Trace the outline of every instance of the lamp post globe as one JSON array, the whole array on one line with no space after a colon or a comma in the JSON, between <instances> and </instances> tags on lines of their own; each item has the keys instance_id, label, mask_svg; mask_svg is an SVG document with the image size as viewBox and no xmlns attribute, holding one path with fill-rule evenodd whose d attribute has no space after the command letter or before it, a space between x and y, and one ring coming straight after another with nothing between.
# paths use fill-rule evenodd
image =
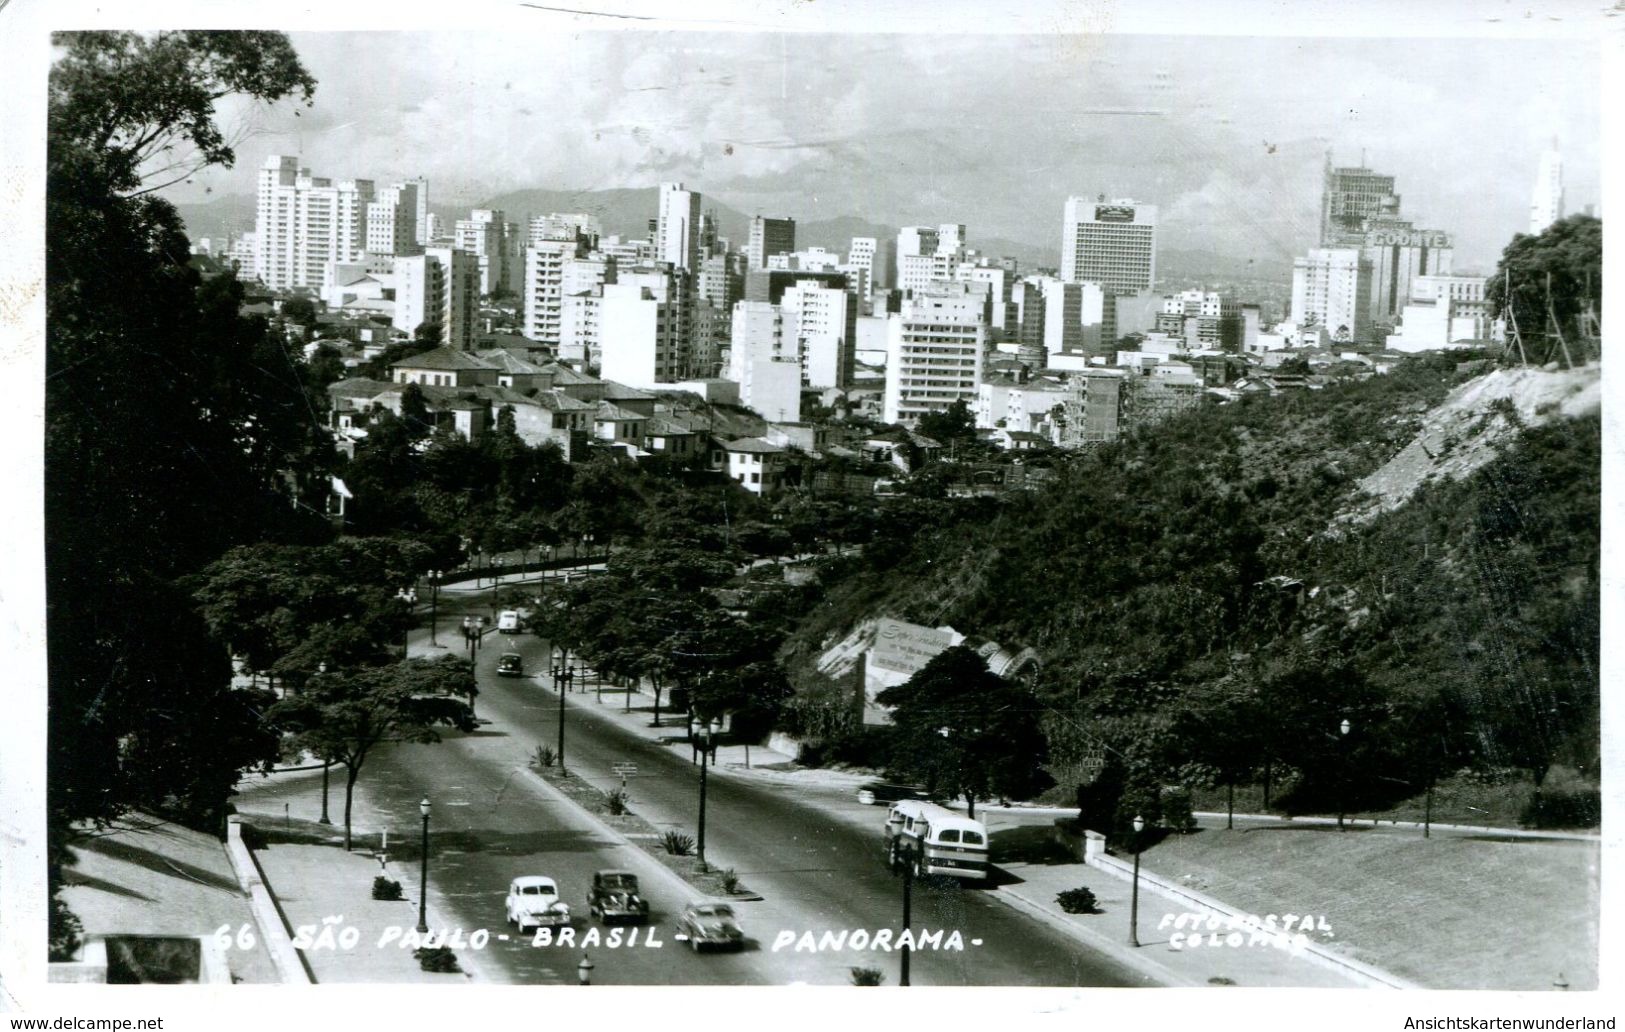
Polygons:
<instances>
[{"instance_id":1,"label":"lamp post globe","mask_svg":"<svg viewBox=\"0 0 1625 1032\"><path fill-rule=\"evenodd\" d=\"M592 974L595 965L590 959L589 955L584 951L581 959L577 966L577 971L579 984L584 985L590 985Z\"/></svg>"},{"instance_id":2,"label":"lamp post globe","mask_svg":"<svg viewBox=\"0 0 1625 1032\"><path fill-rule=\"evenodd\" d=\"M428 830L431 807L430 800L425 796L420 803L420 811L422 822L422 837L421 841L419 918L416 930L419 934L427 934L426 913L427 872L428 860Z\"/></svg>"}]
</instances>

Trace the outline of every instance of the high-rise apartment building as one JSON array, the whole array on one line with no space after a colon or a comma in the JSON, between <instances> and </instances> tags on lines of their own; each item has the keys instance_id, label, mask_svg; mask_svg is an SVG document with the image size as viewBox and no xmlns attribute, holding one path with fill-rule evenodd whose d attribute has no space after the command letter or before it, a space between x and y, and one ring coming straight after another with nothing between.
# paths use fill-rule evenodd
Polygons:
<instances>
[{"instance_id":1,"label":"high-rise apartment building","mask_svg":"<svg viewBox=\"0 0 1625 1032\"><path fill-rule=\"evenodd\" d=\"M396 299L393 326L410 334L425 324L435 324L441 326L441 341L446 346L462 350L472 350L474 346L479 288L479 271L477 259L467 252L447 247L428 247L419 255L394 258Z\"/></svg>"},{"instance_id":2,"label":"high-rise apartment building","mask_svg":"<svg viewBox=\"0 0 1625 1032\"><path fill-rule=\"evenodd\" d=\"M833 288L811 280L803 280L785 291L780 302L780 309L794 316L796 324L795 338L802 369L802 385L815 388L846 387L850 385L855 362L857 304L854 296L845 289Z\"/></svg>"},{"instance_id":3,"label":"high-rise apartment building","mask_svg":"<svg viewBox=\"0 0 1625 1032\"><path fill-rule=\"evenodd\" d=\"M774 255L794 252L796 245L795 219L791 218L766 218L757 214L752 220L746 250L749 269L763 269L768 267L768 259Z\"/></svg>"},{"instance_id":4,"label":"high-rise apartment building","mask_svg":"<svg viewBox=\"0 0 1625 1032\"><path fill-rule=\"evenodd\" d=\"M366 249L368 205L374 200L374 183L369 180L334 180L311 176L308 169L300 168L296 157L271 155L260 170L257 187L255 275L273 290L294 287L320 288L328 261L352 261Z\"/></svg>"},{"instance_id":5,"label":"high-rise apartment building","mask_svg":"<svg viewBox=\"0 0 1625 1032\"><path fill-rule=\"evenodd\" d=\"M1061 278L1066 283L1095 282L1114 294L1132 294L1151 289L1155 281L1157 207L1127 199L1108 200L1102 194L1095 199L1072 197L1064 203Z\"/></svg>"},{"instance_id":6,"label":"high-rise apartment building","mask_svg":"<svg viewBox=\"0 0 1625 1032\"><path fill-rule=\"evenodd\" d=\"M427 246L433 238L430 221L428 184L425 178L419 177L406 182L414 188L414 242L421 246Z\"/></svg>"},{"instance_id":7,"label":"high-rise apartment building","mask_svg":"<svg viewBox=\"0 0 1625 1032\"><path fill-rule=\"evenodd\" d=\"M803 373L799 341L799 319L797 310L762 301L742 301L735 306L732 313L731 342L727 378L740 384L740 402L768 419L778 421L798 419Z\"/></svg>"},{"instance_id":8,"label":"high-rise apartment building","mask_svg":"<svg viewBox=\"0 0 1625 1032\"><path fill-rule=\"evenodd\" d=\"M618 271L616 283L604 285L599 320L601 348L600 376L636 388L647 389L688 378L686 294L690 288L683 271L662 265L654 269Z\"/></svg>"},{"instance_id":9,"label":"high-rise apartment building","mask_svg":"<svg viewBox=\"0 0 1625 1032\"><path fill-rule=\"evenodd\" d=\"M873 288L875 284L876 262L878 250L878 239L873 237L852 237L845 265L854 270L863 270L868 273L863 279L861 297L864 302L873 301Z\"/></svg>"},{"instance_id":10,"label":"high-rise apartment building","mask_svg":"<svg viewBox=\"0 0 1625 1032\"><path fill-rule=\"evenodd\" d=\"M596 216L585 213L551 213L546 215L533 215L528 224L528 243L534 244L543 241L576 240L589 249L598 249L601 232L600 222Z\"/></svg>"},{"instance_id":11,"label":"high-rise apartment building","mask_svg":"<svg viewBox=\"0 0 1625 1032\"><path fill-rule=\"evenodd\" d=\"M1291 317L1303 327L1322 326L1336 340L1360 342L1370 340L1369 303L1371 263L1358 248L1320 248L1310 250L1306 256L1294 260Z\"/></svg>"},{"instance_id":12,"label":"high-rise apartment building","mask_svg":"<svg viewBox=\"0 0 1625 1032\"><path fill-rule=\"evenodd\" d=\"M526 248L525 270L521 293L524 315L524 336L543 344L558 347L559 341L562 300L564 293L564 271L567 262L580 256L582 245L573 237L569 239L540 240Z\"/></svg>"},{"instance_id":13,"label":"high-rise apartment building","mask_svg":"<svg viewBox=\"0 0 1625 1032\"><path fill-rule=\"evenodd\" d=\"M697 270L699 265L701 193L684 189L683 183L661 183L658 192L659 207L655 235L655 260L686 270Z\"/></svg>"},{"instance_id":14,"label":"high-rise apartment building","mask_svg":"<svg viewBox=\"0 0 1625 1032\"><path fill-rule=\"evenodd\" d=\"M509 247L506 234L508 225L501 210L473 209L469 218L455 222L454 236L455 246L476 256L480 270L481 292L487 294L512 288L511 271L508 266Z\"/></svg>"},{"instance_id":15,"label":"high-rise apartment building","mask_svg":"<svg viewBox=\"0 0 1625 1032\"><path fill-rule=\"evenodd\" d=\"M1539 235L1565 215L1562 158L1555 138L1550 148L1543 153L1539 163L1531 200L1529 230L1530 235Z\"/></svg>"},{"instance_id":16,"label":"high-rise apartment building","mask_svg":"<svg viewBox=\"0 0 1625 1032\"><path fill-rule=\"evenodd\" d=\"M411 255L419 252L421 246L417 241L417 184L410 182L393 184L378 191L374 200L366 206L366 251L372 255Z\"/></svg>"},{"instance_id":17,"label":"high-rise apartment building","mask_svg":"<svg viewBox=\"0 0 1625 1032\"><path fill-rule=\"evenodd\" d=\"M983 319L983 293L966 284L935 284L903 302L902 311L888 320L887 360L882 419L889 423L912 423L926 413L943 411L960 399L974 409L982 373L987 330Z\"/></svg>"}]
</instances>

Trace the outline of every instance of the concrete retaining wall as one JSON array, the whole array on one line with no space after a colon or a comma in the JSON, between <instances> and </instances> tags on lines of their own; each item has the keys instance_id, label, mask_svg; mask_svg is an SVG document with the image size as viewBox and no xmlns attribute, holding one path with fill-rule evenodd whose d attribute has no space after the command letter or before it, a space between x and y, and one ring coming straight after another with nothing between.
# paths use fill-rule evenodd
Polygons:
<instances>
[{"instance_id":1,"label":"concrete retaining wall","mask_svg":"<svg viewBox=\"0 0 1625 1032\"><path fill-rule=\"evenodd\" d=\"M265 884L263 873L253 855L243 842L240 819L235 815L228 818L226 849L240 885L249 896L251 909L263 944L283 984L311 984L314 979L303 957L292 945L291 932L284 916Z\"/></svg>"},{"instance_id":2,"label":"concrete retaining wall","mask_svg":"<svg viewBox=\"0 0 1625 1032\"><path fill-rule=\"evenodd\" d=\"M800 741L780 732L773 732L769 737L767 744L770 749L788 756L793 760L799 758L802 746Z\"/></svg>"}]
</instances>

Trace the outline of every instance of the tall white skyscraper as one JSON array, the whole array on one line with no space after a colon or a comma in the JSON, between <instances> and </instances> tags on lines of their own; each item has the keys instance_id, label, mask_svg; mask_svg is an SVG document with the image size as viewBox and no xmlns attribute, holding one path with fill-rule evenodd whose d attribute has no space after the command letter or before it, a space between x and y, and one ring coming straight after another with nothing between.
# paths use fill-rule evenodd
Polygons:
<instances>
[{"instance_id":1,"label":"tall white skyscraper","mask_svg":"<svg viewBox=\"0 0 1625 1032\"><path fill-rule=\"evenodd\" d=\"M1113 294L1132 294L1151 289L1155 279L1157 207L1127 199L1108 200L1102 195L1095 200L1073 196L1065 202L1062 248L1061 278L1066 283L1097 282Z\"/></svg>"},{"instance_id":2,"label":"tall white skyscraper","mask_svg":"<svg viewBox=\"0 0 1625 1032\"><path fill-rule=\"evenodd\" d=\"M985 292L968 284L938 284L904 302L901 313L889 317L883 419L887 423L912 423L925 413L943 411L960 398L974 409L982 374L987 328L983 320Z\"/></svg>"},{"instance_id":3,"label":"tall white skyscraper","mask_svg":"<svg viewBox=\"0 0 1625 1032\"><path fill-rule=\"evenodd\" d=\"M1320 325L1336 339L1363 342L1369 337L1370 321L1368 298L1373 264L1356 248L1319 248L1309 250L1307 256L1294 259L1291 317L1302 326Z\"/></svg>"},{"instance_id":4,"label":"tall white skyscraper","mask_svg":"<svg viewBox=\"0 0 1625 1032\"><path fill-rule=\"evenodd\" d=\"M1562 161L1555 137L1551 148L1542 154L1538 168L1531 200L1529 231L1530 235L1538 235L1565 216Z\"/></svg>"},{"instance_id":5,"label":"tall white skyscraper","mask_svg":"<svg viewBox=\"0 0 1625 1032\"><path fill-rule=\"evenodd\" d=\"M540 343L555 347L559 345L564 289L564 268L567 262L580 254L580 245L575 239L565 240L541 240L526 248L524 280L521 292L524 316L524 335Z\"/></svg>"},{"instance_id":6,"label":"tall white skyscraper","mask_svg":"<svg viewBox=\"0 0 1625 1032\"><path fill-rule=\"evenodd\" d=\"M473 209L468 219L462 219L455 222L454 237L456 247L475 255L479 262L482 293L488 294L511 286L508 258L509 249L506 236L507 225L502 210Z\"/></svg>"},{"instance_id":7,"label":"tall white skyscraper","mask_svg":"<svg viewBox=\"0 0 1625 1032\"><path fill-rule=\"evenodd\" d=\"M479 265L474 255L453 248L429 247L421 255L395 258L396 304L393 326L410 334L423 324L440 324L442 344L461 350L473 350L476 316L479 294Z\"/></svg>"},{"instance_id":8,"label":"tall white skyscraper","mask_svg":"<svg viewBox=\"0 0 1625 1032\"><path fill-rule=\"evenodd\" d=\"M783 292L779 307L786 313L794 313L796 328L795 334L802 370L802 383L807 386L821 388L850 386L855 359L855 323L857 308L855 294L811 280L798 282Z\"/></svg>"},{"instance_id":9,"label":"tall white skyscraper","mask_svg":"<svg viewBox=\"0 0 1625 1032\"><path fill-rule=\"evenodd\" d=\"M417 253L421 247L417 240L417 184L412 182L395 183L377 192L376 199L367 205L366 238L366 251L372 255L409 255Z\"/></svg>"},{"instance_id":10,"label":"tall white skyscraper","mask_svg":"<svg viewBox=\"0 0 1625 1032\"><path fill-rule=\"evenodd\" d=\"M417 244L427 246L433 238L430 222L428 187L426 179L421 177L406 181L415 188L415 212L414 237Z\"/></svg>"},{"instance_id":11,"label":"tall white skyscraper","mask_svg":"<svg viewBox=\"0 0 1625 1032\"><path fill-rule=\"evenodd\" d=\"M374 183L369 180L333 180L311 176L308 169L300 168L296 157L271 155L260 170L257 187L255 274L269 287L283 289L300 285L320 290L327 262L355 260L367 246L368 205L374 200Z\"/></svg>"},{"instance_id":12,"label":"tall white skyscraper","mask_svg":"<svg viewBox=\"0 0 1625 1032\"><path fill-rule=\"evenodd\" d=\"M699 264L699 247L701 194L684 189L683 183L662 183L659 188L659 204L655 244L655 257L657 261L668 262L676 267L697 272Z\"/></svg>"}]
</instances>

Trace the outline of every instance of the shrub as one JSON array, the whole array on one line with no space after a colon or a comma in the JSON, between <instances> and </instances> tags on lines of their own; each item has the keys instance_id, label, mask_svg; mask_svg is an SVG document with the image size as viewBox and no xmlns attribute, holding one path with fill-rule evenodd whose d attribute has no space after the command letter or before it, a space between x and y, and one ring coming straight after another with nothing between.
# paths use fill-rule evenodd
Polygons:
<instances>
[{"instance_id":1,"label":"shrub","mask_svg":"<svg viewBox=\"0 0 1625 1032\"><path fill-rule=\"evenodd\" d=\"M720 873L720 880L722 887L726 893L731 895L737 892L739 884L738 876L733 868L729 868Z\"/></svg>"},{"instance_id":2,"label":"shrub","mask_svg":"<svg viewBox=\"0 0 1625 1032\"><path fill-rule=\"evenodd\" d=\"M629 813L629 797L624 789L616 789L607 794L606 803L608 813L612 815L623 815Z\"/></svg>"},{"instance_id":3,"label":"shrub","mask_svg":"<svg viewBox=\"0 0 1625 1032\"><path fill-rule=\"evenodd\" d=\"M1580 789L1576 790L1540 792L1534 795L1524 809L1520 819L1522 825L1533 828L1591 828L1600 824L1601 812L1600 791L1595 789Z\"/></svg>"},{"instance_id":4,"label":"shrub","mask_svg":"<svg viewBox=\"0 0 1625 1032\"><path fill-rule=\"evenodd\" d=\"M673 830L669 830L664 833L662 841L663 846L669 855L686 856L692 853L695 843L692 836Z\"/></svg>"},{"instance_id":5,"label":"shrub","mask_svg":"<svg viewBox=\"0 0 1625 1032\"><path fill-rule=\"evenodd\" d=\"M1191 792L1183 786L1164 786L1160 792L1160 800L1162 823L1166 828L1180 834L1185 834L1196 830L1197 824L1194 814Z\"/></svg>"},{"instance_id":6,"label":"shrub","mask_svg":"<svg viewBox=\"0 0 1625 1032\"><path fill-rule=\"evenodd\" d=\"M557 754L553 748L545 745L537 745L531 760L531 766L538 770L553 766L557 758Z\"/></svg>"},{"instance_id":7,"label":"shrub","mask_svg":"<svg viewBox=\"0 0 1625 1032\"><path fill-rule=\"evenodd\" d=\"M396 901L403 899L402 887L399 881L380 875L375 877L372 886L372 896L373 900Z\"/></svg>"},{"instance_id":8,"label":"shrub","mask_svg":"<svg viewBox=\"0 0 1625 1032\"><path fill-rule=\"evenodd\" d=\"M848 970L851 983L855 986L881 986L885 980L885 975L879 969L862 967L853 967Z\"/></svg>"},{"instance_id":9,"label":"shrub","mask_svg":"<svg viewBox=\"0 0 1625 1032\"><path fill-rule=\"evenodd\" d=\"M423 971L437 973L460 973L461 969L454 952L447 946L438 946L433 948L421 947L414 951L414 957L418 960Z\"/></svg>"},{"instance_id":10,"label":"shrub","mask_svg":"<svg viewBox=\"0 0 1625 1032\"><path fill-rule=\"evenodd\" d=\"M1057 895L1057 902L1066 913L1095 913L1097 906L1097 899L1094 893L1086 887L1081 887L1063 891Z\"/></svg>"}]
</instances>

